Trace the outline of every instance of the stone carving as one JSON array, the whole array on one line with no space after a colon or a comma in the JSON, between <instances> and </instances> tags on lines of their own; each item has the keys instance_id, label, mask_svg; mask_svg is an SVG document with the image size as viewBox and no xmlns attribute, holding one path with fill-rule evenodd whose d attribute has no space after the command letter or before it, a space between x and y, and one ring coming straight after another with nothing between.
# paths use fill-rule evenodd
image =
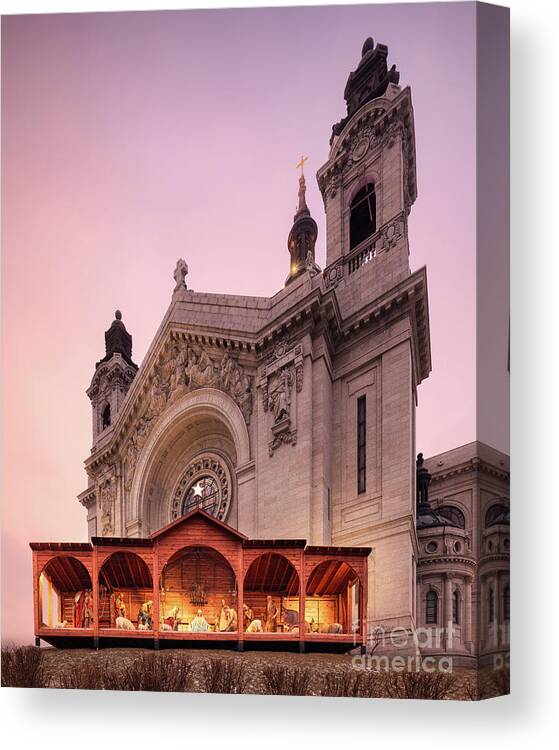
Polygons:
<instances>
[{"instance_id":1,"label":"stone carving","mask_svg":"<svg viewBox=\"0 0 559 750\"><path fill-rule=\"evenodd\" d=\"M185 290L187 289L185 281L185 278L188 273L188 266L185 261L181 257L177 262L173 276L176 283L174 291Z\"/></svg>"},{"instance_id":2,"label":"stone carving","mask_svg":"<svg viewBox=\"0 0 559 750\"><path fill-rule=\"evenodd\" d=\"M391 250L404 235L405 237L406 229L406 224L404 214L401 214L393 220L389 222L382 227L381 236L382 249L386 251Z\"/></svg>"},{"instance_id":3,"label":"stone carving","mask_svg":"<svg viewBox=\"0 0 559 750\"><path fill-rule=\"evenodd\" d=\"M98 484L98 506L101 518L101 536L111 536L114 532L114 508L116 496L116 479L113 472L115 470L111 467L111 474L108 476L105 474Z\"/></svg>"},{"instance_id":4,"label":"stone carving","mask_svg":"<svg viewBox=\"0 0 559 750\"><path fill-rule=\"evenodd\" d=\"M232 397L239 407L247 424L249 423L253 408L252 385L252 377L246 374L243 367L227 351L217 365L203 347L183 344L175 342L167 353L155 367L153 381L147 397L147 405L142 416L138 421L128 440L125 455L125 474L124 485L126 492L130 491L138 458L153 424L170 403L186 392L202 387L214 387L224 391Z\"/></svg>"},{"instance_id":5,"label":"stone carving","mask_svg":"<svg viewBox=\"0 0 559 750\"><path fill-rule=\"evenodd\" d=\"M297 432L294 430L285 430L274 435L273 440L269 444L269 456L272 457L275 450L279 448L283 444L288 444L295 445L297 441Z\"/></svg>"},{"instance_id":6,"label":"stone carving","mask_svg":"<svg viewBox=\"0 0 559 750\"><path fill-rule=\"evenodd\" d=\"M286 368L274 375L271 383L268 388L268 408L272 411L274 418L274 423L277 424L285 419L289 419L290 413L290 403L291 405L290 393L293 382L293 370Z\"/></svg>"},{"instance_id":7,"label":"stone carving","mask_svg":"<svg viewBox=\"0 0 559 750\"><path fill-rule=\"evenodd\" d=\"M259 384L262 394L262 403L264 412L270 412L272 417L271 430L273 438L269 445L269 453L271 457L278 447L285 443L294 445L296 441L296 431L295 427L296 413L294 406L294 393L302 392L304 373L303 348L301 343L291 341L285 336L276 341L268 355L265 366L261 367Z\"/></svg>"},{"instance_id":8,"label":"stone carving","mask_svg":"<svg viewBox=\"0 0 559 750\"><path fill-rule=\"evenodd\" d=\"M344 271L343 258L325 270L323 275L325 287L326 290L335 288L339 282L343 279Z\"/></svg>"}]
</instances>

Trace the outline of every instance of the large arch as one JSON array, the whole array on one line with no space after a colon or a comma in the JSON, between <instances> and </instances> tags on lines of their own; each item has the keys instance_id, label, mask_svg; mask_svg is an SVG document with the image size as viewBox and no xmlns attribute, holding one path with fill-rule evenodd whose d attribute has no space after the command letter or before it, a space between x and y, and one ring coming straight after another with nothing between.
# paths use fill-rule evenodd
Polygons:
<instances>
[{"instance_id":1,"label":"large arch","mask_svg":"<svg viewBox=\"0 0 559 750\"><path fill-rule=\"evenodd\" d=\"M244 576L243 589L243 596L244 602L253 614L253 618L261 621L265 632L275 632L284 625L291 629L298 625L298 599L301 584L299 574L293 563L283 554L276 552L266 552L257 556L250 564ZM270 604L276 609L278 615L273 618L268 617L268 608Z\"/></svg>"},{"instance_id":2,"label":"large arch","mask_svg":"<svg viewBox=\"0 0 559 750\"><path fill-rule=\"evenodd\" d=\"M234 469L250 462L250 442L247 427L240 408L229 395L215 388L201 388L184 395L169 407L155 426L140 453L127 503L126 523L128 528L135 527L145 536L166 524L171 518L171 494L181 471L190 460L207 450L221 455L234 477Z\"/></svg>"},{"instance_id":3,"label":"large arch","mask_svg":"<svg viewBox=\"0 0 559 750\"><path fill-rule=\"evenodd\" d=\"M139 610L146 601L153 601L153 582L150 568L144 559L139 555L128 550L119 550L110 554L103 562L99 569L98 577L99 585L99 624L101 628L112 628L116 627L117 607L121 615L132 621L137 621ZM116 605L120 597L122 608Z\"/></svg>"},{"instance_id":4,"label":"large arch","mask_svg":"<svg viewBox=\"0 0 559 750\"><path fill-rule=\"evenodd\" d=\"M88 604L88 618L84 623L83 608L86 593L91 597L92 585L92 579L86 566L77 558L68 554L60 554L52 557L46 562L38 573L39 620L41 625L49 627L60 627L60 623L66 623L66 627L92 627L93 623L89 621L89 617L92 613L93 604L92 599Z\"/></svg>"},{"instance_id":5,"label":"large arch","mask_svg":"<svg viewBox=\"0 0 559 750\"><path fill-rule=\"evenodd\" d=\"M199 544L185 546L174 552L166 560L162 560L159 584L160 614L163 621L171 630L190 630L199 610L208 630L233 632L237 630L238 583L234 568L220 551L209 545ZM198 626L204 625L200 619Z\"/></svg>"},{"instance_id":6,"label":"large arch","mask_svg":"<svg viewBox=\"0 0 559 750\"><path fill-rule=\"evenodd\" d=\"M342 626L340 631L347 634L358 631L360 621L363 615L363 602L364 584L360 576L353 566L344 560L336 559L318 561L309 572L306 583L306 599L305 608L307 621L312 623L311 631L336 634L340 632L338 626Z\"/></svg>"}]
</instances>

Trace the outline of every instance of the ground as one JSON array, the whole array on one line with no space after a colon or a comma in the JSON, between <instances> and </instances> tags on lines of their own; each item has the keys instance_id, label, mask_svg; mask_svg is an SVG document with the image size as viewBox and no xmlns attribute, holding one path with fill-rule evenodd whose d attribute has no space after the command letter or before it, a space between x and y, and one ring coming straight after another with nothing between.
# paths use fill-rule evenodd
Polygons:
<instances>
[{"instance_id":1,"label":"ground","mask_svg":"<svg viewBox=\"0 0 559 750\"><path fill-rule=\"evenodd\" d=\"M327 681L333 677L341 684L353 670L351 655L325 654L306 654L265 651L248 651L241 653L226 650L204 649L189 650L181 649L171 649L160 652L161 656L185 660L192 664L191 680L189 690L196 692L222 692L222 690L208 687L207 664L215 664L215 660L226 662L234 669L242 665L243 673L243 687L238 692L257 694L270 693L270 671L279 674L283 668L291 675L306 675L305 689L299 694L312 695L322 695ZM45 647L42 651L42 666L45 681L52 687L68 687L64 676L91 666L102 672L124 670L138 659L155 652L135 648L101 649L97 651L90 649L73 649L61 650ZM472 699L476 688L477 672L471 669L456 669L448 682L448 689L442 697L449 699ZM224 692L237 692L226 688ZM291 687L284 692L291 693ZM342 687L342 695L347 694ZM428 697L419 695L412 697ZM268 669L268 679L265 673Z\"/></svg>"}]
</instances>

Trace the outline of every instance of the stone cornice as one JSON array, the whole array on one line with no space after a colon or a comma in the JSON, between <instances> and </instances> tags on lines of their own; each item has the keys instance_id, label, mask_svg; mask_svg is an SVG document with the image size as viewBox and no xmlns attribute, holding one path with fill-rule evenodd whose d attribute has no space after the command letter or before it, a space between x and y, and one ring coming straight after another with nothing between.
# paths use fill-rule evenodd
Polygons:
<instances>
[{"instance_id":1,"label":"stone cornice","mask_svg":"<svg viewBox=\"0 0 559 750\"><path fill-rule=\"evenodd\" d=\"M478 457L475 457L460 464L454 465L438 470L434 468L431 471L431 484L462 474L474 472L482 472L506 482L510 482L510 472L499 468L492 464Z\"/></svg>"}]
</instances>

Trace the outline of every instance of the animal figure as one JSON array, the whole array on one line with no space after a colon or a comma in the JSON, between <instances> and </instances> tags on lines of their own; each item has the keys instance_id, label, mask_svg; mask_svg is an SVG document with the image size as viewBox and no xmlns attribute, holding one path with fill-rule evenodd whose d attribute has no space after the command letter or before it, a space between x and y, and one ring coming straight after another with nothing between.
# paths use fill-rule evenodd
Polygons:
<instances>
[{"instance_id":1,"label":"animal figure","mask_svg":"<svg viewBox=\"0 0 559 750\"><path fill-rule=\"evenodd\" d=\"M299 625L299 612L295 610L282 608L282 620L285 624L289 626L289 630L293 630L294 627Z\"/></svg>"},{"instance_id":2,"label":"animal figure","mask_svg":"<svg viewBox=\"0 0 559 750\"><path fill-rule=\"evenodd\" d=\"M163 631L173 631L173 627L165 622L163 624L162 622L161 629Z\"/></svg>"},{"instance_id":3,"label":"animal figure","mask_svg":"<svg viewBox=\"0 0 559 750\"><path fill-rule=\"evenodd\" d=\"M150 628L146 621L144 624L143 622L140 622L139 621L137 630L142 631L149 630Z\"/></svg>"},{"instance_id":4,"label":"animal figure","mask_svg":"<svg viewBox=\"0 0 559 750\"><path fill-rule=\"evenodd\" d=\"M339 634L343 633L343 626L339 623L326 623L319 626L319 632L326 634Z\"/></svg>"},{"instance_id":5,"label":"animal figure","mask_svg":"<svg viewBox=\"0 0 559 750\"><path fill-rule=\"evenodd\" d=\"M305 621L304 626L304 632L306 633L310 632L310 627L309 623ZM292 633L299 633L300 631L300 627L299 625L295 625L291 630Z\"/></svg>"},{"instance_id":6,"label":"animal figure","mask_svg":"<svg viewBox=\"0 0 559 750\"><path fill-rule=\"evenodd\" d=\"M248 633L263 632L262 623L260 619L253 619L246 629L247 634Z\"/></svg>"},{"instance_id":7,"label":"animal figure","mask_svg":"<svg viewBox=\"0 0 559 750\"><path fill-rule=\"evenodd\" d=\"M68 623L67 620L62 621L64 622L59 622L54 625L54 628L59 629L65 628L68 627Z\"/></svg>"},{"instance_id":8,"label":"animal figure","mask_svg":"<svg viewBox=\"0 0 559 750\"><path fill-rule=\"evenodd\" d=\"M116 625L117 629L130 630L135 630L133 623L128 619L121 616L116 618Z\"/></svg>"}]
</instances>

